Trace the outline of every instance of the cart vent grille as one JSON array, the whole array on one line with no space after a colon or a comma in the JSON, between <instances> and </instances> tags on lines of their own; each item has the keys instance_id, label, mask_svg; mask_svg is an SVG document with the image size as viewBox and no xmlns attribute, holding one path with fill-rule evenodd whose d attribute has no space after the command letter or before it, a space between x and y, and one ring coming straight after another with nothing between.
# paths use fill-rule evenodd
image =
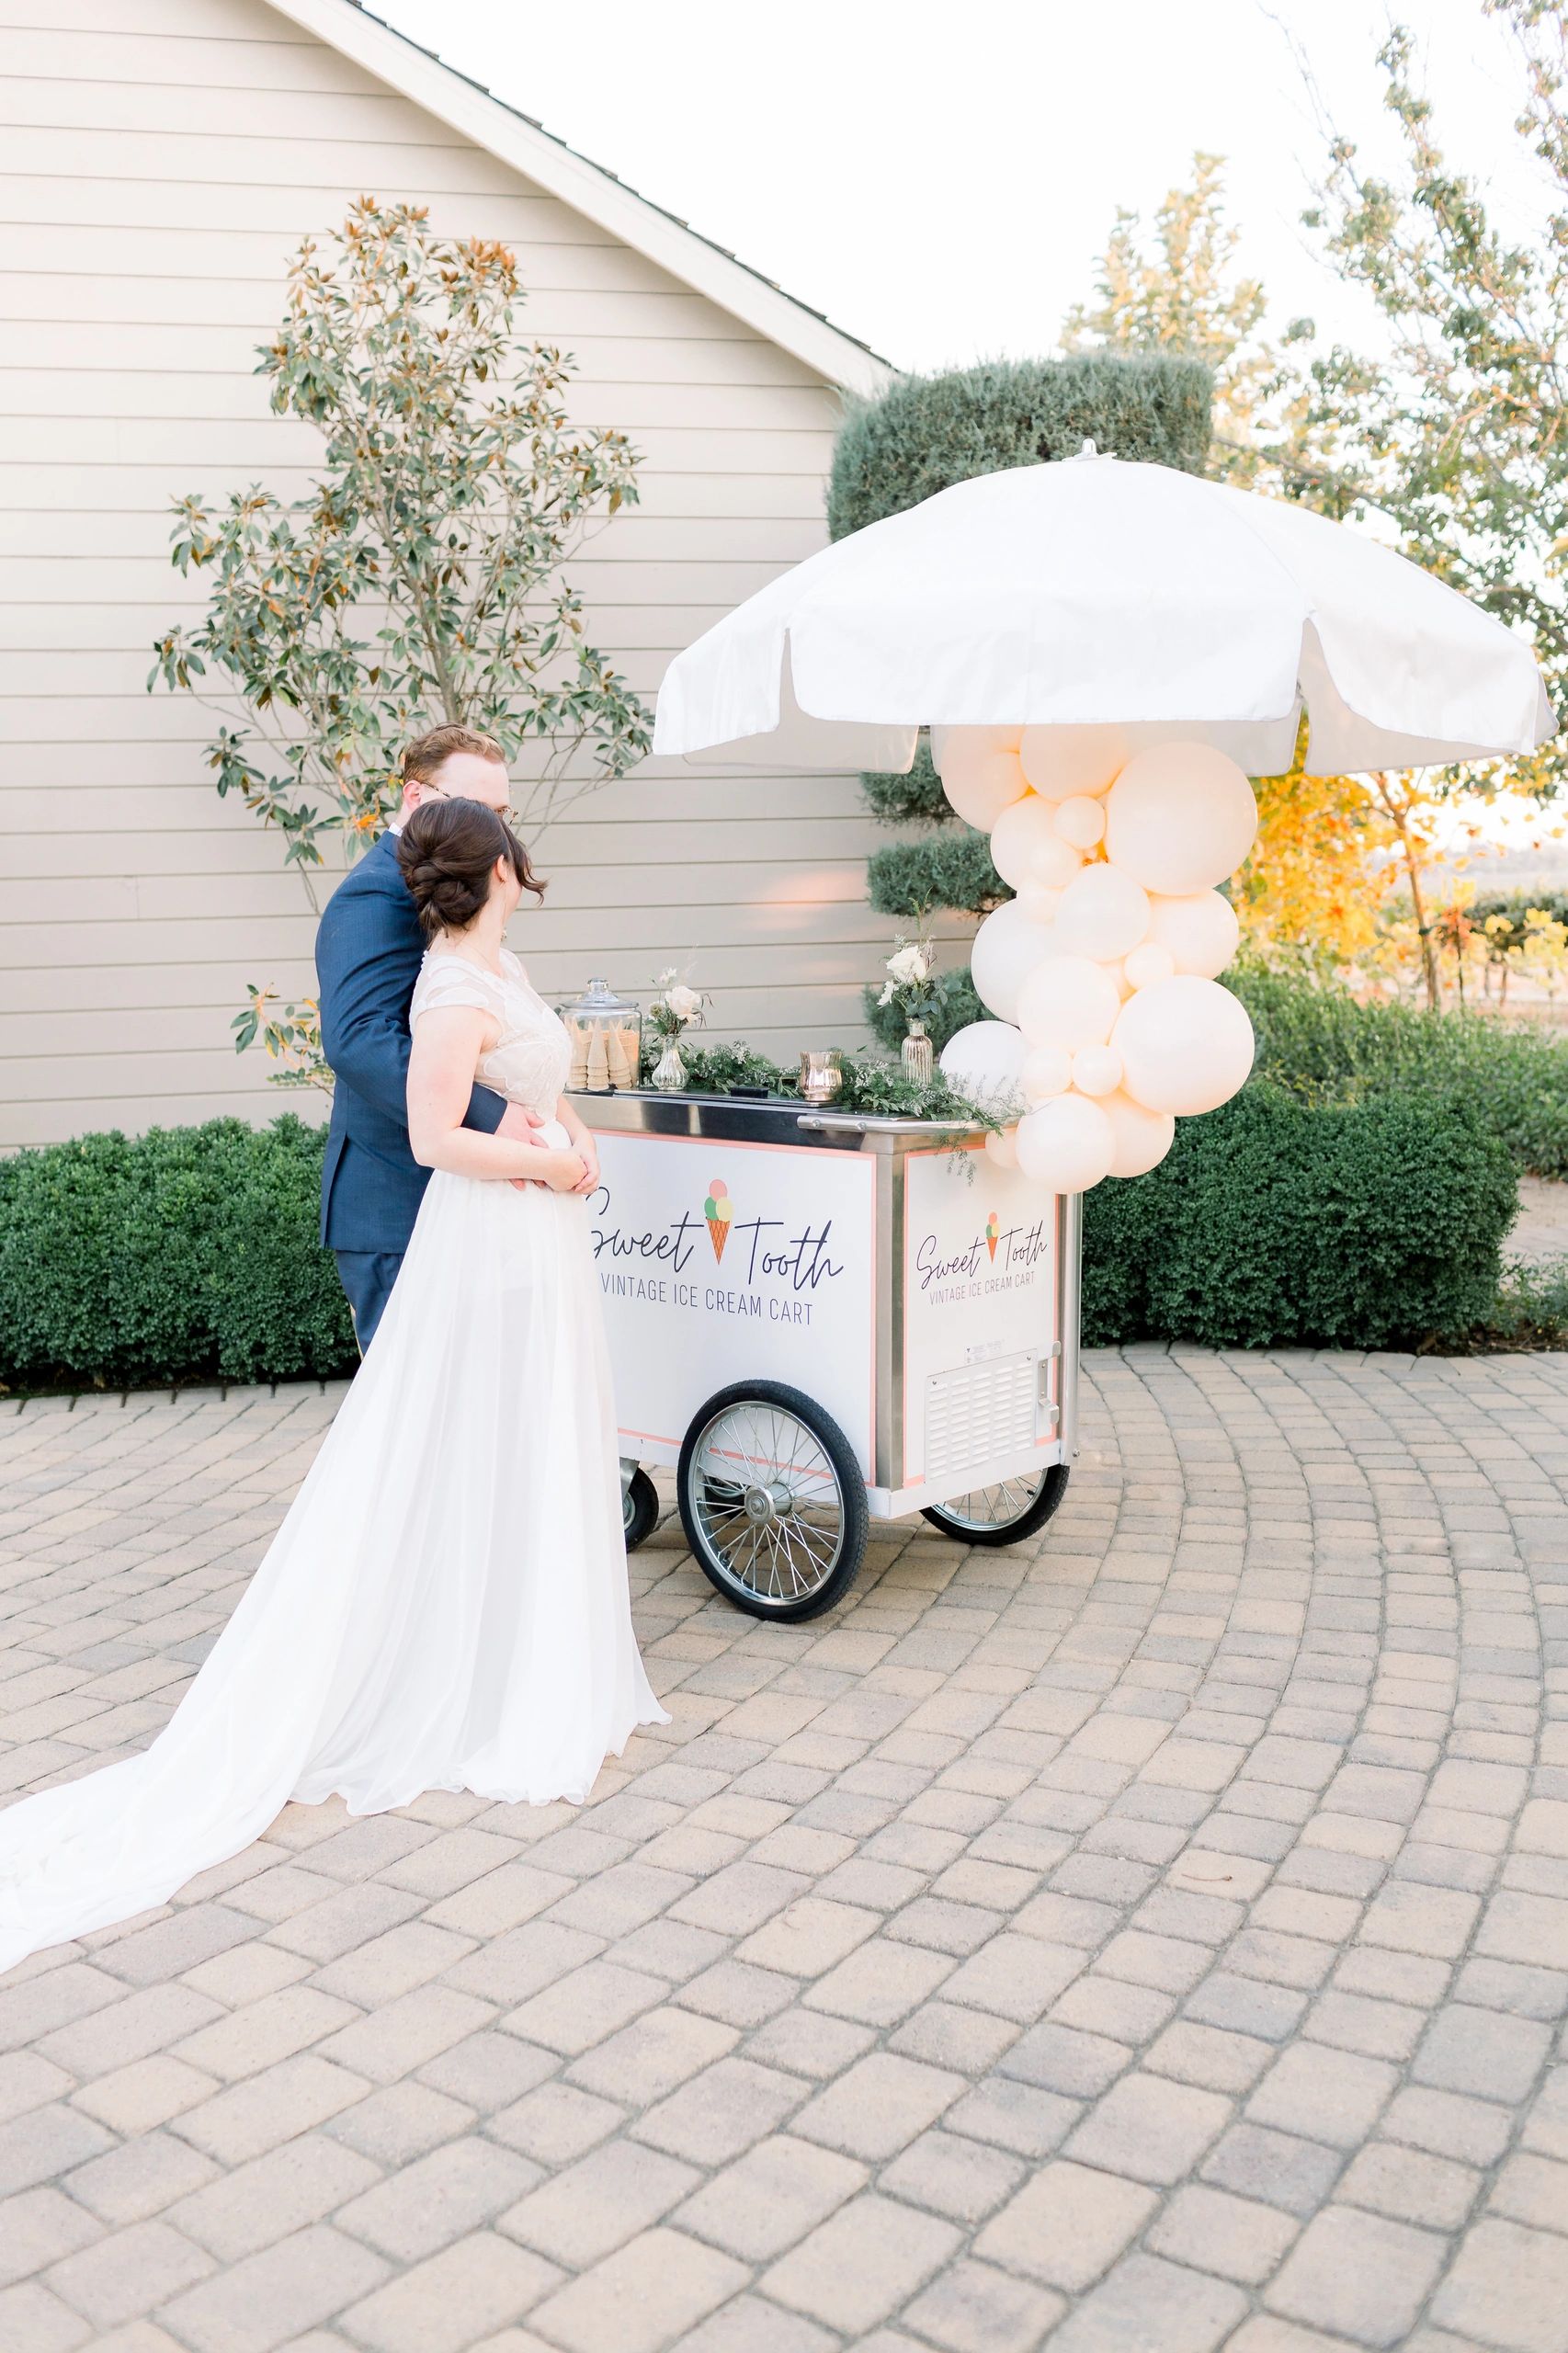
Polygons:
<instances>
[{"instance_id":1,"label":"cart vent grille","mask_svg":"<svg viewBox=\"0 0 1568 2353\"><path fill-rule=\"evenodd\" d=\"M1032 1355L1019 1355L952 1369L931 1376L926 1383L925 1476L934 1482L971 1464L1031 1446L1036 1433L1036 1364Z\"/></svg>"}]
</instances>

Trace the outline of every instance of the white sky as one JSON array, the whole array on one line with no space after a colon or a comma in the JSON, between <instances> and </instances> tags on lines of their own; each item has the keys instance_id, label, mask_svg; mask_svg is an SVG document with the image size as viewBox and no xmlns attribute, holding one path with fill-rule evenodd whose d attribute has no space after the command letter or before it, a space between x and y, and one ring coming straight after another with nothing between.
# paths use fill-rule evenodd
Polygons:
<instances>
[{"instance_id":1,"label":"white sky","mask_svg":"<svg viewBox=\"0 0 1568 2353\"><path fill-rule=\"evenodd\" d=\"M1228 157L1230 203L1246 267L1263 278L1276 320L1308 313L1326 334L1367 343L1377 332L1362 304L1324 269L1299 221L1324 142L1290 45L1304 52L1334 121L1372 153L1393 154L1374 55L1388 17L1377 0L1120 0L1112 7L1071 0L369 0L388 19L904 368L928 369L984 356L1049 351L1067 307L1091 291L1094 266L1118 203L1150 211L1202 146ZM1456 161L1494 180L1493 199L1517 220L1531 188L1509 127L1521 84L1506 35L1472 0L1413 0L1398 13L1416 29L1439 122Z\"/></svg>"}]
</instances>

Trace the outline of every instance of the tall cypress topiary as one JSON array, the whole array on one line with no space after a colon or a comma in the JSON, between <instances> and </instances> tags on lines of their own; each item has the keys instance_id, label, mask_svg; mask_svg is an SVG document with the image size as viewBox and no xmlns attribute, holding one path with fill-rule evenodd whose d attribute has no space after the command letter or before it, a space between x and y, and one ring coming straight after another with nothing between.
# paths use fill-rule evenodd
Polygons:
<instances>
[{"instance_id":1,"label":"tall cypress topiary","mask_svg":"<svg viewBox=\"0 0 1568 2353\"><path fill-rule=\"evenodd\" d=\"M1182 358L1089 355L1054 360L995 361L938 376L903 378L878 400L853 408L836 441L828 493L828 526L835 540L911 506L957 483L983 473L1071 457L1087 438L1107 453L1201 473L1207 469L1212 379L1201 362ZM882 822L922 829L875 853L869 862L870 904L880 912L918 922L943 907L978 915L1011 894L992 866L987 840L957 820L944 798L923 738L914 767L907 776L867 775L862 781L869 806ZM981 1012L965 972L945 975L933 1032L937 1043ZM890 1045L901 1035L901 1018L867 991L867 1017Z\"/></svg>"}]
</instances>

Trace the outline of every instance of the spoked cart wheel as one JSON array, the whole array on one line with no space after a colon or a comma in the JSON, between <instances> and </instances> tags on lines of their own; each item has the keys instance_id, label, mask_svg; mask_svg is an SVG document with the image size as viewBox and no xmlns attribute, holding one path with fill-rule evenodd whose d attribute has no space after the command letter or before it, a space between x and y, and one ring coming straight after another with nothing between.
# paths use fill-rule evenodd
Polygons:
<instances>
[{"instance_id":1,"label":"spoked cart wheel","mask_svg":"<svg viewBox=\"0 0 1568 2353\"><path fill-rule=\"evenodd\" d=\"M623 1483L623 1519L625 1545L628 1552L636 1550L656 1528L659 1515L659 1501L656 1486L647 1472L639 1466Z\"/></svg>"},{"instance_id":2,"label":"spoked cart wheel","mask_svg":"<svg viewBox=\"0 0 1568 2353\"><path fill-rule=\"evenodd\" d=\"M970 1545L997 1547L1023 1540L1046 1524L1058 1509L1068 1483L1069 1466L1058 1463L1038 1472L1005 1480L924 1509L923 1517L944 1533Z\"/></svg>"},{"instance_id":3,"label":"spoked cart wheel","mask_svg":"<svg viewBox=\"0 0 1568 2353\"><path fill-rule=\"evenodd\" d=\"M733 1384L710 1398L693 1420L682 1448L677 1474L678 1508L692 1553L715 1588L741 1609L759 1618L791 1623L828 1609L848 1589L861 1563L868 1530L867 1497L854 1453L836 1422L803 1392L786 1384L756 1380Z\"/></svg>"}]
</instances>

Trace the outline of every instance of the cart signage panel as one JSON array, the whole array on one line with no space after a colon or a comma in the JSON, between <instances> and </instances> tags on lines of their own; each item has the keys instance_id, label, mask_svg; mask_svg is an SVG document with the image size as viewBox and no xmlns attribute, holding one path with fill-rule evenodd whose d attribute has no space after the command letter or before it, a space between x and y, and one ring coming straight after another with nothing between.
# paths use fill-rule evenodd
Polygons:
<instances>
[{"instance_id":1,"label":"cart signage panel","mask_svg":"<svg viewBox=\"0 0 1568 2353\"><path fill-rule=\"evenodd\" d=\"M790 1383L818 1401L841 1426L867 1478L870 1478L875 1314L875 1169L867 1156L710 1139L599 1131L602 1184L590 1203L592 1244L606 1313L619 1427L646 1453L674 1461L695 1405L734 1381L760 1378Z\"/></svg>"},{"instance_id":2,"label":"cart signage panel","mask_svg":"<svg viewBox=\"0 0 1568 2353\"><path fill-rule=\"evenodd\" d=\"M903 1463L905 1483L954 1493L971 1466L1021 1453L1054 1439L1051 1372L1057 1299L1057 1203L1017 1171L1001 1170L977 1147L960 1156L949 1148L914 1153L907 1159L904 1245Z\"/></svg>"}]
</instances>

